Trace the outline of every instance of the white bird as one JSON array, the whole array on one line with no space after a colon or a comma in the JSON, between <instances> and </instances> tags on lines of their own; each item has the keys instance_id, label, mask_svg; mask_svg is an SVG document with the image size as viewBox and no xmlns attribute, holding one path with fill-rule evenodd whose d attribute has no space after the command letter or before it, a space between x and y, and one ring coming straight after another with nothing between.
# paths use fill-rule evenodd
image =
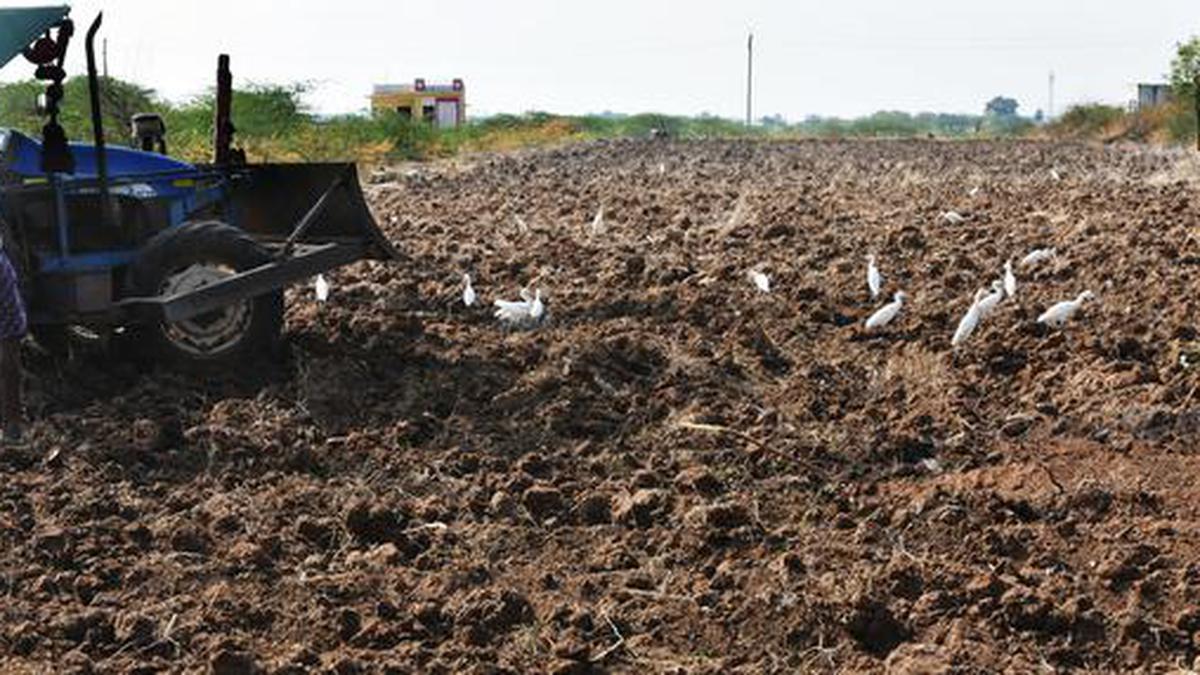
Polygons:
<instances>
[{"instance_id":1,"label":"white bird","mask_svg":"<svg viewBox=\"0 0 1200 675\"><path fill-rule=\"evenodd\" d=\"M493 316L512 326L523 327L539 322L544 315L545 309L541 299L540 288L532 297L527 290L522 289L521 293L522 301L507 301L496 299L493 304L497 308Z\"/></svg>"},{"instance_id":2,"label":"white bird","mask_svg":"<svg viewBox=\"0 0 1200 675\"><path fill-rule=\"evenodd\" d=\"M1095 297L1091 291L1085 291L1073 300L1064 301L1057 303L1045 311L1042 315L1038 317L1037 322L1048 325L1052 327L1061 327L1079 310L1084 302Z\"/></svg>"},{"instance_id":3,"label":"white bird","mask_svg":"<svg viewBox=\"0 0 1200 675\"><path fill-rule=\"evenodd\" d=\"M1012 260L1010 259L1006 261L1004 268L1005 272L1004 277L1004 288L1006 296L1010 298L1014 297L1017 289L1017 281L1013 271Z\"/></svg>"},{"instance_id":4,"label":"white bird","mask_svg":"<svg viewBox=\"0 0 1200 675\"><path fill-rule=\"evenodd\" d=\"M881 291L883 282L883 278L876 264L876 259L873 254L868 256L868 264L867 277L868 285L871 295L872 300L877 299Z\"/></svg>"},{"instance_id":5,"label":"white bird","mask_svg":"<svg viewBox=\"0 0 1200 675\"><path fill-rule=\"evenodd\" d=\"M966 221L965 217L957 212L953 211L947 211L940 216L945 221L953 225L961 224Z\"/></svg>"},{"instance_id":6,"label":"white bird","mask_svg":"<svg viewBox=\"0 0 1200 675\"><path fill-rule=\"evenodd\" d=\"M903 291L898 291L894 296L894 300L878 310L868 318L865 325L868 330L872 330L886 326L889 323L899 314L908 295Z\"/></svg>"},{"instance_id":7,"label":"white bird","mask_svg":"<svg viewBox=\"0 0 1200 675\"><path fill-rule=\"evenodd\" d=\"M658 166L658 171L659 175L665 175L666 171L666 164L661 162Z\"/></svg>"},{"instance_id":8,"label":"white bird","mask_svg":"<svg viewBox=\"0 0 1200 675\"><path fill-rule=\"evenodd\" d=\"M1060 181L1061 177L1060 173L1055 169L1052 168L1050 171L1051 178L1055 181Z\"/></svg>"},{"instance_id":9,"label":"white bird","mask_svg":"<svg viewBox=\"0 0 1200 675\"><path fill-rule=\"evenodd\" d=\"M506 323L513 324L521 324L527 321L530 315L531 302L525 301L507 301L496 299L493 304L497 308L494 314L495 317Z\"/></svg>"},{"instance_id":10,"label":"white bird","mask_svg":"<svg viewBox=\"0 0 1200 675\"><path fill-rule=\"evenodd\" d=\"M1021 262L1021 266L1025 267L1040 263L1055 257L1057 253L1055 248L1045 248L1043 249L1037 249L1031 252L1024 257Z\"/></svg>"},{"instance_id":11,"label":"white bird","mask_svg":"<svg viewBox=\"0 0 1200 675\"><path fill-rule=\"evenodd\" d=\"M952 346L957 347L968 339L978 325L981 318L980 303L986 293L986 289L979 289L976 293L972 304L968 311L960 321L952 339Z\"/></svg>"},{"instance_id":12,"label":"white bird","mask_svg":"<svg viewBox=\"0 0 1200 675\"><path fill-rule=\"evenodd\" d=\"M748 276L752 282L761 293L769 293L770 291L771 285L769 276L762 272L755 270L748 271Z\"/></svg>"},{"instance_id":13,"label":"white bird","mask_svg":"<svg viewBox=\"0 0 1200 675\"><path fill-rule=\"evenodd\" d=\"M541 298L541 293L539 288L535 293L534 298L530 305L529 316L532 322L536 323L541 321L545 313L545 308Z\"/></svg>"},{"instance_id":14,"label":"white bird","mask_svg":"<svg viewBox=\"0 0 1200 675\"><path fill-rule=\"evenodd\" d=\"M1005 293L1003 281L997 280L992 283L992 292L981 299L978 303L979 305L980 319L986 318L1005 297Z\"/></svg>"},{"instance_id":15,"label":"white bird","mask_svg":"<svg viewBox=\"0 0 1200 675\"><path fill-rule=\"evenodd\" d=\"M590 226L590 230L591 234L596 236L604 234L605 230L604 208L602 205L597 212Z\"/></svg>"},{"instance_id":16,"label":"white bird","mask_svg":"<svg viewBox=\"0 0 1200 675\"><path fill-rule=\"evenodd\" d=\"M330 293L330 285L324 276L319 274L314 281L314 290L317 301L323 303L327 301Z\"/></svg>"},{"instance_id":17,"label":"white bird","mask_svg":"<svg viewBox=\"0 0 1200 675\"><path fill-rule=\"evenodd\" d=\"M981 186L974 186L968 193L970 197L974 198L979 194L981 190Z\"/></svg>"},{"instance_id":18,"label":"white bird","mask_svg":"<svg viewBox=\"0 0 1200 675\"><path fill-rule=\"evenodd\" d=\"M472 286L470 274L463 274L464 287L462 297L464 305L471 308L477 301L477 295Z\"/></svg>"}]
</instances>

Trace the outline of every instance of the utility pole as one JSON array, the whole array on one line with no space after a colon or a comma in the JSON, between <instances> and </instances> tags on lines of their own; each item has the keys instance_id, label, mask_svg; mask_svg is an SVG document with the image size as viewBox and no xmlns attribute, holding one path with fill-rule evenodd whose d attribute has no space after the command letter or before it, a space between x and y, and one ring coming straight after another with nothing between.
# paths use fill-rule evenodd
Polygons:
<instances>
[{"instance_id":1,"label":"utility pole","mask_svg":"<svg viewBox=\"0 0 1200 675\"><path fill-rule=\"evenodd\" d=\"M1054 71L1051 69L1049 76L1049 89L1048 108L1047 121L1052 121L1054 116L1054 99L1055 77Z\"/></svg>"},{"instance_id":2,"label":"utility pole","mask_svg":"<svg viewBox=\"0 0 1200 675\"><path fill-rule=\"evenodd\" d=\"M753 33L751 32L748 37L747 48L748 46L747 71L746 94L746 127L752 126L752 96L753 74Z\"/></svg>"}]
</instances>

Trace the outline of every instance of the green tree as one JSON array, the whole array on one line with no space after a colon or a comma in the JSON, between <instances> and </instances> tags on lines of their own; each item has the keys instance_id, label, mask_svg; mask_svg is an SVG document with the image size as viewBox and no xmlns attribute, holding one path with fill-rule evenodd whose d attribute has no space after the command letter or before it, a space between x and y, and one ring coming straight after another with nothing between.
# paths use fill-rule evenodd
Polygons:
<instances>
[{"instance_id":1,"label":"green tree","mask_svg":"<svg viewBox=\"0 0 1200 675\"><path fill-rule=\"evenodd\" d=\"M102 78L101 83L101 105L106 141L116 144L127 144L130 139L130 125L133 115L142 112L162 111L165 106L156 99L152 90L113 78ZM30 80L0 85L0 126L13 128L38 137L46 119L37 113L36 99L45 91L45 84ZM75 140L92 141L89 91L86 77L79 76L68 79L64 86L64 98L61 105L60 120L69 137Z\"/></svg>"},{"instance_id":2,"label":"green tree","mask_svg":"<svg viewBox=\"0 0 1200 675\"><path fill-rule=\"evenodd\" d=\"M1193 36L1188 41L1176 44L1176 54L1171 63L1169 77L1175 102L1168 123L1169 134L1173 139L1181 141L1196 138L1197 124L1195 111L1196 81L1200 73L1200 37Z\"/></svg>"},{"instance_id":3,"label":"green tree","mask_svg":"<svg viewBox=\"0 0 1200 675\"><path fill-rule=\"evenodd\" d=\"M997 96L990 100L985 107L985 115L1006 118L1016 117L1019 108L1019 104L1017 100L1013 98L1001 96Z\"/></svg>"},{"instance_id":4,"label":"green tree","mask_svg":"<svg viewBox=\"0 0 1200 675\"><path fill-rule=\"evenodd\" d=\"M1169 79L1175 96L1180 100L1190 100L1194 96L1196 79L1200 74L1200 37L1193 37L1187 41L1176 45L1176 56L1172 60L1170 68Z\"/></svg>"}]
</instances>

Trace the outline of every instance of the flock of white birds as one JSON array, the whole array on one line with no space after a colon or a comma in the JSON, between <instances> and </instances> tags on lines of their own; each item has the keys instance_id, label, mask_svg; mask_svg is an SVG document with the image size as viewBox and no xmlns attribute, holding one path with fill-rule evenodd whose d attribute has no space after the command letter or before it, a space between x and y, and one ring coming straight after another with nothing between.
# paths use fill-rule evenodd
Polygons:
<instances>
[{"instance_id":1,"label":"flock of white birds","mask_svg":"<svg viewBox=\"0 0 1200 675\"><path fill-rule=\"evenodd\" d=\"M546 316L546 309L541 297L541 290L537 289L532 293L526 289L522 289L519 294L522 299L517 301L496 300L492 303L496 308L494 316L507 326L525 328L533 327L540 323ZM463 280L462 303L469 308L475 306L478 301L478 295L474 288L469 274L463 274Z\"/></svg>"},{"instance_id":2,"label":"flock of white birds","mask_svg":"<svg viewBox=\"0 0 1200 675\"><path fill-rule=\"evenodd\" d=\"M978 289L967 311L960 320L951 339L951 345L956 349L965 343L988 316L1004 301L1016 297L1017 280L1011 259L1005 262L1002 275L987 288ZM531 293L528 289L520 289L520 300L511 301L498 299L493 302L495 309L494 316L507 326L514 328L531 328L541 323L547 317L540 288ZM1037 322L1055 328L1064 326L1080 309L1085 302L1094 298L1092 291L1084 291L1074 298L1055 303L1037 318ZM893 293L892 300L878 309L865 320L865 328L869 331L881 330L897 319L910 297L904 290ZM877 301L883 290L884 280L875 255L868 255L866 277L871 299ZM1042 248L1028 253L1020 262L1021 268L1028 269L1055 258L1058 252L1053 248ZM747 271L747 277L760 293L770 293L772 289L771 278L759 269ZM468 308L477 305L478 297L469 274L463 274L462 302ZM323 304L329 297L330 285L323 275L315 277L314 288L317 300ZM606 231L603 206L588 227L590 235L601 235ZM968 218L954 211L941 213L940 219L952 225L964 223ZM970 195L975 196L980 188L972 188Z\"/></svg>"},{"instance_id":3,"label":"flock of white birds","mask_svg":"<svg viewBox=\"0 0 1200 675\"><path fill-rule=\"evenodd\" d=\"M969 308L960 321L951 339L951 345L957 348L967 341L984 319L996 309L1003 300L1015 298L1017 290L1017 282L1011 259L1004 263L1002 276L992 283L990 291L985 288L978 289ZM495 317L509 327L528 328L538 325L545 317L546 312L539 288L532 293L523 288L518 301L494 300ZM1084 291L1074 298L1056 303L1038 317L1037 322L1053 327L1061 327L1075 315L1085 302L1095 297L1091 291ZM865 328L870 331L880 330L892 323L900 314L909 296L904 290L894 293L892 300L873 313L865 322ZM882 292L884 279L873 254L867 257L867 284L872 300L877 300ZM1058 254L1054 248L1033 250L1021 260L1021 267L1030 268L1052 259ZM771 293L771 281L768 275L759 270L750 270L747 275L758 292ZM463 274L462 302L467 307L476 306L478 298L469 274ZM329 298L330 285L323 275L317 275L314 285L317 301L324 303ZM602 213L597 215L597 220L602 220Z\"/></svg>"},{"instance_id":4,"label":"flock of white birds","mask_svg":"<svg viewBox=\"0 0 1200 675\"><path fill-rule=\"evenodd\" d=\"M495 317L508 327L519 328L532 328L541 323L546 317L546 308L541 296L541 290L537 289L531 293L526 289L521 289L520 294L521 300L515 301L495 300L493 304L496 308ZM474 288L469 274L463 274L462 302L467 307L474 307L478 301L478 294ZM320 303L328 302L331 287L327 279L322 275L318 275L313 282L315 299Z\"/></svg>"},{"instance_id":5,"label":"flock of white birds","mask_svg":"<svg viewBox=\"0 0 1200 675\"><path fill-rule=\"evenodd\" d=\"M1011 259L1005 262L1002 275L993 281L990 288L981 288L976 291L968 310L961 318L951 339L951 344L955 349L964 344L988 316L1005 300L1014 298L1017 292L1017 280ZM1084 291L1075 298L1056 303L1050 307L1037 318L1037 322L1053 327L1062 327L1077 313L1084 303L1094 297L1092 291ZM894 294L892 301L877 310L865 322L866 329L872 331L884 328L899 316L909 296L902 290ZM872 255L867 258L867 283L872 299L877 299L883 288L883 276L878 267L876 257ZM1020 264L1022 268L1031 268L1054 258L1058 253L1052 248L1033 250L1022 259Z\"/></svg>"},{"instance_id":6,"label":"flock of white birds","mask_svg":"<svg viewBox=\"0 0 1200 675\"><path fill-rule=\"evenodd\" d=\"M1004 301L1014 298L1017 292L1017 279L1011 259L1005 262L1002 275L991 283L991 287L978 289L967 311L961 318L951 339L951 346L957 349L966 342L986 318ZM1055 328L1064 326L1080 309L1085 302L1094 298L1092 291L1084 291L1074 298L1055 303L1037 318L1037 322ZM865 320L865 328L869 331L881 330L893 322L901 313L910 296L901 289L892 295L892 300L878 309ZM866 280L871 299L877 300L883 291L884 277L879 268L876 255L869 255L867 261ZM1058 252L1053 248L1044 248L1031 251L1020 262L1021 268L1030 269L1055 258ZM760 270L750 270L747 275L755 287L762 293L770 293L772 280ZM940 219L951 224L959 224L966 221L965 217L953 211L942 213Z\"/></svg>"}]
</instances>

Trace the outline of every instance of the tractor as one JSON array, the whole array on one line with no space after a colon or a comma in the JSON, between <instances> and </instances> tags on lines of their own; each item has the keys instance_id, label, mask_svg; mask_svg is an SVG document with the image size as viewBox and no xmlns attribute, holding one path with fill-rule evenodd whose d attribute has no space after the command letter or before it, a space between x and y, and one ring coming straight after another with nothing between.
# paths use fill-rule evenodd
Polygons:
<instances>
[{"instance_id":1,"label":"tractor","mask_svg":"<svg viewBox=\"0 0 1200 675\"><path fill-rule=\"evenodd\" d=\"M104 15L97 15L84 38L93 136L90 144L71 142L59 122L68 46L75 32L68 6L0 9L0 68L21 54L36 67L35 77L47 86L36 104L47 121L38 140L14 130L0 129L0 231L4 250L17 270L33 337L51 352L61 352L76 339L120 340L153 361L202 370L226 369L270 353L279 342L284 314L284 288L338 267L366 259L391 261L397 254L373 220L362 193L354 163L252 164L234 144L232 81L228 55L218 57L214 112L214 148L212 164L191 164L167 157L162 119L150 113L132 119L136 148L107 144L101 111L103 78L97 75L94 43Z\"/></svg>"}]
</instances>

